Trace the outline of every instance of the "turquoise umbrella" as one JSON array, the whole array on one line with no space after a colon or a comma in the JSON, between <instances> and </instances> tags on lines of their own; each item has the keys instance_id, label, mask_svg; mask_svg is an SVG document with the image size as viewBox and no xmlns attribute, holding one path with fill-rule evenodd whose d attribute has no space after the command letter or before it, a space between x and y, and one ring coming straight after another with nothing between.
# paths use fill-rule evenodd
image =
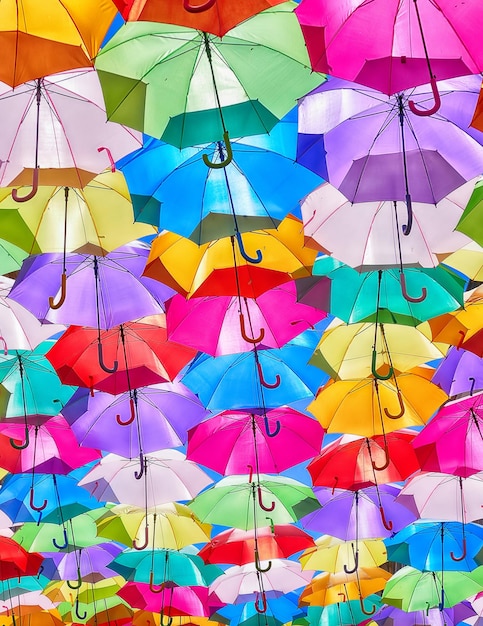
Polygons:
<instances>
[{"instance_id":1,"label":"turquoise umbrella","mask_svg":"<svg viewBox=\"0 0 483 626\"><path fill-rule=\"evenodd\" d=\"M367 620L367 615L362 612L359 599L342 602L339 602L325 606L312 606L307 608L307 615L310 626L350 626ZM371 594L365 598L368 606L375 605L379 610L383 605L379 596L375 594Z\"/></svg>"}]
</instances>

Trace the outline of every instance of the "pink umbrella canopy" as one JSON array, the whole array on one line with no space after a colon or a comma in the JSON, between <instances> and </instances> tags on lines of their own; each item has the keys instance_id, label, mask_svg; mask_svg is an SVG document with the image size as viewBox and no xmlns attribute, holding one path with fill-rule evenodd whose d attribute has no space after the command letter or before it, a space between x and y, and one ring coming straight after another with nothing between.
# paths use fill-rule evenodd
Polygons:
<instances>
[{"instance_id":1,"label":"pink umbrella canopy","mask_svg":"<svg viewBox=\"0 0 483 626\"><path fill-rule=\"evenodd\" d=\"M318 421L289 407L280 407L263 413L259 411L251 413L247 411L224 411L189 430L188 440L187 457L224 475L245 474L251 468L264 473L279 473L318 454L321 448L324 432Z\"/></svg>"}]
</instances>

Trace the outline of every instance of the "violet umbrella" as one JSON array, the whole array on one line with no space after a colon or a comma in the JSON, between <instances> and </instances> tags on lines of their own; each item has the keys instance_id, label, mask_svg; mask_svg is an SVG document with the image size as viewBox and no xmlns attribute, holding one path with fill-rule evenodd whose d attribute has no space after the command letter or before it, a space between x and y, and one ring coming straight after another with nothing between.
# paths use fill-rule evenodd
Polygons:
<instances>
[{"instance_id":1,"label":"violet umbrella","mask_svg":"<svg viewBox=\"0 0 483 626\"><path fill-rule=\"evenodd\" d=\"M110 578L117 575L116 571L108 567L111 561L123 551L122 547L114 542L105 542L93 546L89 546L65 552L43 552L44 559L43 563L44 569L42 573L52 579L71 581L74 586L82 581L95 583L105 578Z\"/></svg>"},{"instance_id":2,"label":"violet umbrella","mask_svg":"<svg viewBox=\"0 0 483 626\"><path fill-rule=\"evenodd\" d=\"M420 626L456 626L475 614L470 604L463 601L451 607L446 607L441 610L438 608L430 608L408 612L402 609L392 606L384 606L375 613L372 617L372 621L379 626Z\"/></svg>"},{"instance_id":3,"label":"violet umbrella","mask_svg":"<svg viewBox=\"0 0 483 626\"><path fill-rule=\"evenodd\" d=\"M460 394L471 394L475 391L483 390L483 358L470 351L451 347L450 349L436 370L432 378L432 382L442 388L448 395L453 396Z\"/></svg>"}]
</instances>

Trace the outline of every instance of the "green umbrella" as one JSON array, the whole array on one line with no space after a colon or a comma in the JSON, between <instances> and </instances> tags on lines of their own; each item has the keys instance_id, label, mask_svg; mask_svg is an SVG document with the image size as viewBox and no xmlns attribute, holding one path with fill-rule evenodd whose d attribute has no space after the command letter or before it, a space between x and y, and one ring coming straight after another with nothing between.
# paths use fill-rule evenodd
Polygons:
<instances>
[{"instance_id":1,"label":"green umbrella","mask_svg":"<svg viewBox=\"0 0 483 626\"><path fill-rule=\"evenodd\" d=\"M64 524L45 523L39 524L32 522L26 522L13 534L13 539L22 545L23 548L30 552L52 552L61 550L66 552L70 552L80 548L99 544L105 542L105 539L97 536L97 527L94 519L86 513L70 519Z\"/></svg>"},{"instance_id":2,"label":"green umbrella","mask_svg":"<svg viewBox=\"0 0 483 626\"><path fill-rule=\"evenodd\" d=\"M299 23L293 11L297 4L289 1L268 9L241 23L221 38L195 29L153 22L130 22L121 27L97 55L96 67L103 91L109 120L121 123L161 139L180 148L224 139L243 136L267 133L295 104L297 99L323 82L326 76L312 71Z\"/></svg>"},{"instance_id":3,"label":"green umbrella","mask_svg":"<svg viewBox=\"0 0 483 626\"><path fill-rule=\"evenodd\" d=\"M286 524L296 521L305 515L321 507L311 489L296 480L280 476L269 476L260 474L260 479L258 483L253 482L245 476L228 476L222 479L212 487L206 490L194 498L188 505L201 521L248 530L254 528L256 519L256 527L262 527L271 524Z\"/></svg>"},{"instance_id":4,"label":"green umbrella","mask_svg":"<svg viewBox=\"0 0 483 626\"><path fill-rule=\"evenodd\" d=\"M415 326L426 320L462 307L464 303L464 291L466 280L443 266L424 269L407 267L403 269L407 292L418 296L414 302L405 298L401 286L400 269L396 268L361 273L331 257L327 256L316 259L313 269L313 275L331 278L331 304L330 313L348 323L367 322L375 322L377 306L379 302L378 319L379 323L395 323ZM424 293L425 297L419 302L419 296Z\"/></svg>"},{"instance_id":5,"label":"green umbrella","mask_svg":"<svg viewBox=\"0 0 483 626\"><path fill-rule=\"evenodd\" d=\"M423 572L412 567L406 566L395 573L387 582L382 597L382 601L389 605L394 606L408 612L437 607L441 609L451 607L463 600L482 591L483 587L483 565L470 572L456 571Z\"/></svg>"},{"instance_id":6,"label":"green umbrella","mask_svg":"<svg viewBox=\"0 0 483 626\"><path fill-rule=\"evenodd\" d=\"M455 228L456 230L465 234L476 242L481 246L483 246L483 179L477 182L468 203Z\"/></svg>"},{"instance_id":7,"label":"green umbrella","mask_svg":"<svg viewBox=\"0 0 483 626\"><path fill-rule=\"evenodd\" d=\"M19 270L24 259L27 258L28 254L25 250L4 239L0 239L0 274L5 275L10 274Z\"/></svg>"},{"instance_id":8,"label":"green umbrella","mask_svg":"<svg viewBox=\"0 0 483 626\"><path fill-rule=\"evenodd\" d=\"M125 602L111 590L111 596L86 603L76 600L72 603L68 602L61 602L57 608L62 617L65 622L72 622L85 624L94 620L94 623L112 623L118 620L125 620L132 617L133 612L130 606Z\"/></svg>"}]
</instances>

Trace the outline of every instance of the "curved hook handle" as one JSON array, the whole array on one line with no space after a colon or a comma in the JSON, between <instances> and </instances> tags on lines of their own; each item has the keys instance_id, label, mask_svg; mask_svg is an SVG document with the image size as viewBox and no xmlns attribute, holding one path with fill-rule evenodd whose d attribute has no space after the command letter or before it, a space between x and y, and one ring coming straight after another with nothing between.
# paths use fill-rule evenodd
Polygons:
<instances>
[{"instance_id":1,"label":"curved hook handle","mask_svg":"<svg viewBox=\"0 0 483 626\"><path fill-rule=\"evenodd\" d=\"M450 556L453 561L457 562L462 561L466 557L467 551L466 537L463 537L462 542L462 551L463 549L461 556L455 557L454 552L450 550Z\"/></svg>"},{"instance_id":2,"label":"curved hook handle","mask_svg":"<svg viewBox=\"0 0 483 626\"><path fill-rule=\"evenodd\" d=\"M251 464L247 464L247 468L249 469L249 474L248 483L252 483L253 475L254 468L253 467Z\"/></svg>"},{"instance_id":3,"label":"curved hook handle","mask_svg":"<svg viewBox=\"0 0 483 626\"><path fill-rule=\"evenodd\" d=\"M354 555L354 567L350 569L349 569L345 563L343 567L345 573L347 574L351 574L356 572L358 568L359 562L359 554L357 550Z\"/></svg>"},{"instance_id":4,"label":"curved hook handle","mask_svg":"<svg viewBox=\"0 0 483 626\"><path fill-rule=\"evenodd\" d=\"M64 271L61 276L61 291L59 299L57 303L54 302L54 297L50 296L48 300L50 308L55 310L60 308L64 304L66 297L66 281L67 277Z\"/></svg>"},{"instance_id":5,"label":"curved hook handle","mask_svg":"<svg viewBox=\"0 0 483 626\"><path fill-rule=\"evenodd\" d=\"M258 550L255 550L255 567L257 571L263 573L263 572L267 572L271 569L272 565L272 560L268 561L268 564L266 568L261 567L260 562Z\"/></svg>"},{"instance_id":6,"label":"curved hook handle","mask_svg":"<svg viewBox=\"0 0 483 626\"><path fill-rule=\"evenodd\" d=\"M87 612L85 609L82 615L79 611L79 604L78 597L75 602L74 609L76 617L80 620L84 620L87 616Z\"/></svg>"},{"instance_id":7,"label":"curved hook handle","mask_svg":"<svg viewBox=\"0 0 483 626\"><path fill-rule=\"evenodd\" d=\"M264 511L269 512L273 511L275 508L275 503L273 500L269 507L265 506L262 499L262 491L260 486L258 486L258 501L260 506Z\"/></svg>"},{"instance_id":8,"label":"curved hook handle","mask_svg":"<svg viewBox=\"0 0 483 626\"><path fill-rule=\"evenodd\" d=\"M101 368L101 369L107 373L115 373L118 369L118 362L119 361L115 360L114 361L112 369L105 365L104 361L103 360L103 347L101 342L99 342L98 345L98 361Z\"/></svg>"},{"instance_id":9,"label":"curved hook handle","mask_svg":"<svg viewBox=\"0 0 483 626\"><path fill-rule=\"evenodd\" d=\"M10 445L15 449L20 450L26 449L29 445L30 441L30 436L28 427L26 424L25 429L25 438L23 443L19 444L16 443L15 439L11 438L9 438Z\"/></svg>"},{"instance_id":10,"label":"curved hook handle","mask_svg":"<svg viewBox=\"0 0 483 626\"><path fill-rule=\"evenodd\" d=\"M337 485L339 478L338 476L334 476L335 481L331 491L331 495L334 495L335 491L335 490L337 487Z\"/></svg>"},{"instance_id":11,"label":"curved hook handle","mask_svg":"<svg viewBox=\"0 0 483 626\"><path fill-rule=\"evenodd\" d=\"M441 589L441 601L438 605L439 610L443 612L445 600L445 592L443 586Z\"/></svg>"},{"instance_id":12,"label":"curved hook handle","mask_svg":"<svg viewBox=\"0 0 483 626\"><path fill-rule=\"evenodd\" d=\"M29 503L31 508L36 511L38 512L42 511L46 508L47 504L47 500L45 498L43 502L40 506L35 505L34 500L34 490L33 486L30 490L30 499Z\"/></svg>"},{"instance_id":13,"label":"curved hook handle","mask_svg":"<svg viewBox=\"0 0 483 626\"><path fill-rule=\"evenodd\" d=\"M0 341L3 345L3 351L5 356L9 355L8 354L8 348L7 343L4 337L2 336L0 336Z\"/></svg>"},{"instance_id":14,"label":"curved hook handle","mask_svg":"<svg viewBox=\"0 0 483 626\"><path fill-rule=\"evenodd\" d=\"M266 613L267 609L267 603L265 591L260 593L260 595L258 591L256 594L256 598L254 604L254 606L257 612L261 614ZM259 602L260 598L262 603L259 607Z\"/></svg>"},{"instance_id":15,"label":"curved hook handle","mask_svg":"<svg viewBox=\"0 0 483 626\"><path fill-rule=\"evenodd\" d=\"M39 168L37 167L33 169L32 183L32 187L30 191L27 195L22 197L18 195L18 189L12 189L11 196L15 202L25 202L33 198L36 194L38 190L39 180Z\"/></svg>"},{"instance_id":16,"label":"curved hook handle","mask_svg":"<svg viewBox=\"0 0 483 626\"><path fill-rule=\"evenodd\" d=\"M421 302L425 300L427 296L427 290L424 286L421 291L421 295L417 297L411 296L408 294L405 274L401 270L400 274L400 278L401 290L403 296L408 302L417 303Z\"/></svg>"},{"instance_id":17,"label":"curved hook handle","mask_svg":"<svg viewBox=\"0 0 483 626\"><path fill-rule=\"evenodd\" d=\"M202 159L206 166L215 169L219 169L224 168L232 162L233 156L232 148L231 143L229 137L228 131L225 131L223 135L223 140L225 144L226 152L226 156L223 160L218 163L211 162L206 154L202 154Z\"/></svg>"},{"instance_id":18,"label":"curved hook handle","mask_svg":"<svg viewBox=\"0 0 483 626\"><path fill-rule=\"evenodd\" d=\"M140 468L139 472L137 471L134 472L135 478L138 480L140 480L144 474L144 473L146 469L146 463L143 452L141 450L140 452L139 458L140 464Z\"/></svg>"},{"instance_id":19,"label":"curved hook handle","mask_svg":"<svg viewBox=\"0 0 483 626\"><path fill-rule=\"evenodd\" d=\"M260 249L256 249L256 257L249 256L244 247L242 236L240 232L236 232L235 234L240 252L243 258L248 262L253 264L257 264L261 262L263 257Z\"/></svg>"},{"instance_id":20,"label":"curved hook handle","mask_svg":"<svg viewBox=\"0 0 483 626\"><path fill-rule=\"evenodd\" d=\"M374 614L377 608L375 604L373 606L371 610L369 611L366 610L364 606L363 596L359 596L359 598L360 606L361 610L364 614L369 616Z\"/></svg>"},{"instance_id":21,"label":"curved hook handle","mask_svg":"<svg viewBox=\"0 0 483 626\"><path fill-rule=\"evenodd\" d=\"M160 626L171 626L173 621L173 617L169 616L167 616L167 621L165 624L164 619L164 613L162 610L160 613Z\"/></svg>"},{"instance_id":22,"label":"curved hook handle","mask_svg":"<svg viewBox=\"0 0 483 626\"><path fill-rule=\"evenodd\" d=\"M55 536L52 540L53 545L58 549L61 550L67 548L68 544L68 542L67 531L65 527L63 530L63 544L57 544Z\"/></svg>"},{"instance_id":23,"label":"curved hook handle","mask_svg":"<svg viewBox=\"0 0 483 626\"><path fill-rule=\"evenodd\" d=\"M110 164L111 171L113 174L116 170L116 168L115 163L111 152L109 148L108 148L104 146L97 148L98 152L105 151L106 151Z\"/></svg>"},{"instance_id":24,"label":"curved hook handle","mask_svg":"<svg viewBox=\"0 0 483 626\"><path fill-rule=\"evenodd\" d=\"M244 314L240 312L239 316L240 324L240 329L241 335L244 340L249 343L254 344L260 343L263 339L265 335L265 329L260 327L260 335L256 338L249 337L246 332L246 330L244 318Z\"/></svg>"},{"instance_id":25,"label":"curved hook handle","mask_svg":"<svg viewBox=\"0 0 483 626\"><path fill-rule=\"evenodd\" d=\"M82 580L80 571L80 567L78 567L77 570L77 579L74 583L68 580L66 581L69 588L74 590L80 588L82 584Z\"/></svg>"},{"instance_id":26,"label":"curved hook handle","mask_svg":"<svg viewBox=\"0 0 483 626\"><path fill-rule=\"evenodd\" d=\"M216 4L216 0L208 0L204 3L200 5L196 5L194 6L190 4L189 0L183 0L183 7L187 12L194 13L204 12Z\"/></svg>"},{"instance_id":27,"label":"curved hook handle","mask_svg":"<svg viewBox=\"0 0 483 626\"><path fill-rule=\"evenodd\" d=\"M385 470L389 466L390 460L388 447L387 442L384 447L385 457L385 462L380 466L377 465L375 461L372 461L372 465L373 469L377 471L381 471Z\"/></svg>"},{"instance_id":28,"label":"curved hook handle","mask_svg":"<svg viewBox=\"0 0 483 626\"><path fill-rule=\"evenodd\" d=\"M467 378L469 379L467 380L471 381L471 384L469 392L470 396L474 396L473 395L475 384L475 377L471 376Z\"/></svg>"},{"instance_id":29,"label":"curved hook handle","mask_svg":"<svg viewBox=\"0 0 483 626\"><path fill-rule=\"evenodd\" d=\"M8 605L1 605L3 606L1 607L6 609L6 613L7 617L10 617L10 607L9 609Z\"/></svg>"},{"instance_id":30,"label":"curved hook handle","mask_svg":"<svg viewBox=\"0 0 483 626\"><path fill-rule=\"evenodd\" d=\"M391 521L387 521L385 515L384 509L382 505L378 507L380 508L379 509L382 523L386 529L386 530L391 531L393 528L393 522Z\"/></svg>"},{"instance_id":31,"label":"curved hook handle","mask_svg":"<svg viewBox=\"0 0 483 626\"><path fill-rule=\"evenodd\" d=\"M413 101L409 99L409 108L414 115L423 116L429 116L433 114L438 111L441 105L441 100L437 85L436 80L434 76L432 76L430 82L431 88L433 93L434 101L434 105L429 109L418 109Z\"/></svg>"},{"instance_id":32,"label":"curved hook handle","mask_svg":"<svg viewBox=\"0 0 483 626\"><path fill-rule=\"evenodd\" d=\"M347 601L346 594L342 592L340 592L336 595L341 596L342 596L343 599L342 602L346 602Z\"/></svg>"},{"instance_id":33,"label":"curved hook handle","mask_svg":"<svg viewBox=\"0 0 483 626\"><path fill-rule=\"evenodd\" d=\"M275 429L274 431L270 431L270 426L269 421L266 415L264 417L264 424L266 435L273 438L274 437L280 432L281 428L281 424L279 420L277 418L276 422Z\"/></svg>"},{"instance_id":34,"label":"curved hook handle","mask_svg":"<svg viewBox=\"0 0 483 626\"><path fill-rule=\"evenodd\" d=\"M384 408L384 412L387 417L391 419L398 419L402 417L404 415L405 411L405 407L401 392L398 388L397 395L398 399L400 408L400 410L398 414L391 414L385 406Z\"/></svg>"},{"instance_id":35,"label":"curved hook handle","mask_svg":"<svg viewBox=\"0 0 483 626\"><path fill-rule=\"evenodd\" d=\"M393 376L394 372L392 366L390 366L388 374L384 375L383 375L378 372L377 371L376 367L377 357L377 353L375 349L373 349L372 353L371 370L374 377L375 378L379 380L387 380L391 378Z\"/></svg>"},{"instance_id":36,"label":"curved hook handle","mask_svg":"<svg viewBox=\"0 0 483 626\"><path fill-rule=\"evenodd\" d=\"M406 205L408 217L408 223L402 226L402 231L405 236L407 236L411 233L413 222L413 216L412 201L410 193L406 193Z\"/></svg>"},{"instance_id":37,"label":"curved hook handle","mask_svg":"<svg viewBox=\"0 0 483 626\"><path fill-rule=\"evenodd\" d=\"M275 534L275 526L272 518L267 516L266 517L266 518L269 522L270 527L272 535L273 534Z\"/></svg>"},{"instance_id":38,"label":"curved hook handle","mask_svg":"<svg viewBox=\"0 0 483 626\"><path fill-rule=\"evenodd\" d=\"M457 344L456 347L457 350L461 349L461 348L466 336L466 331L460 330L458 332L459 336L460 334L460 339L459 339Z\"/></svg>"},{"instance_id":39,"label":"curved hook handle","mask_svg":"<svg viewBox=\"0 0 483 626\"><path fill-rule=\"evenodd\" d=\"M119 425L124 426L130 425L134 420L135 418L135 409L134 400L131 396L130 401L130 416L128 420L124 421L122 421L120 414L116 414L116 420Z\"/></svg>"},{"instance_id":40,"label":"curved hook handle","mask_svg":"<svg viewBox=\"0 0 483 626\"><path fill-rule=\"evenodd\" d=\"M261 365L259 361L257 361L257 366L260 383L265 387L270 389L274 389L280 386L281 382L281 378L279 374L276 375L276 378L275 383L267 383L263 376L263 371Z\"/></svg>"},{"instance_id":41,"label":"curved hook handle","mask_svg":"<svg viewBox=\"0 0 483 626\"><path fill-rule=\"evenodd\" d=\"M152 593L160 593L163 591L163 587L161 584L159 587L155 587L154 584L154 572L152 571L150 572L149 581L149 588Z\"/></svg>"},{"instance_id":42,"label":"curved hook handle","mask_svg":"<svg viewBox=\"0 0 483 626\"><path fill-rule=\"evenodd\" d=\"M141 545L137 544L136 539L133 540L132 544L134 549L138 550L142 550L146 548L148 546L149 538L149 530L147 524L145 527L145 539L143 544Z\"/></svg>"}]
</instances>

